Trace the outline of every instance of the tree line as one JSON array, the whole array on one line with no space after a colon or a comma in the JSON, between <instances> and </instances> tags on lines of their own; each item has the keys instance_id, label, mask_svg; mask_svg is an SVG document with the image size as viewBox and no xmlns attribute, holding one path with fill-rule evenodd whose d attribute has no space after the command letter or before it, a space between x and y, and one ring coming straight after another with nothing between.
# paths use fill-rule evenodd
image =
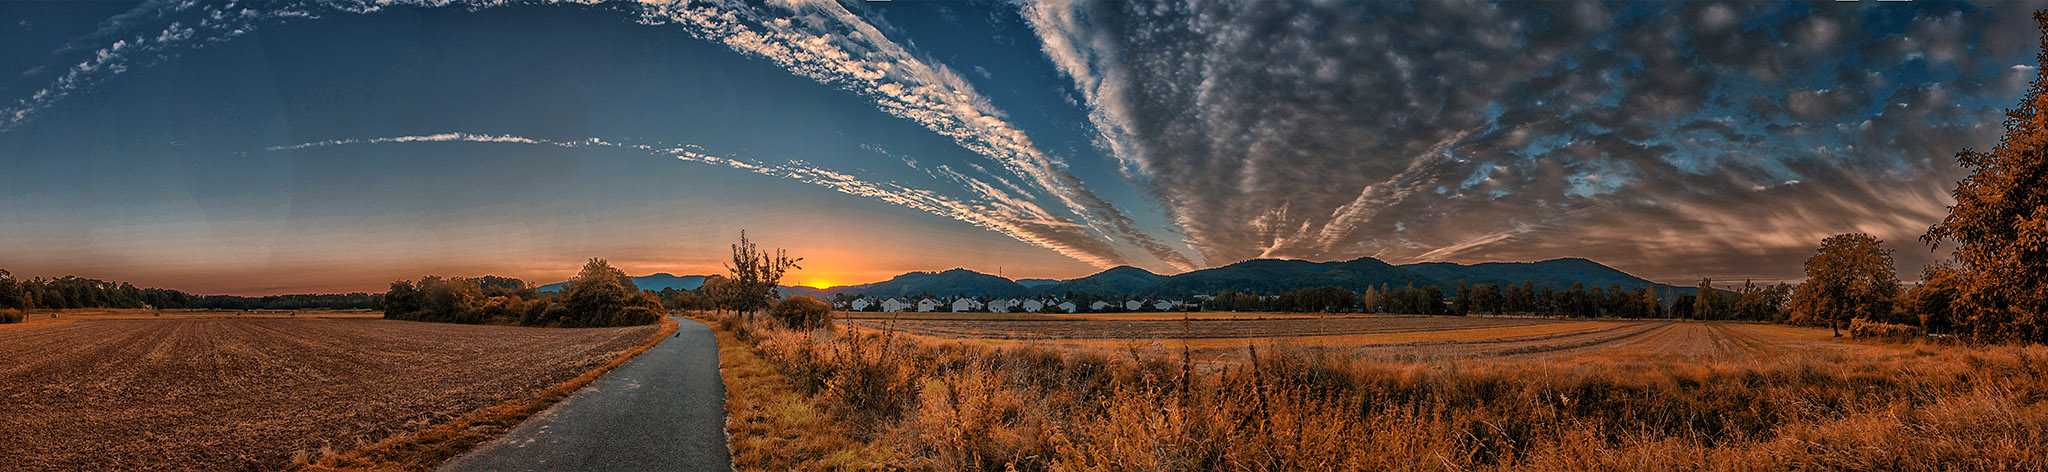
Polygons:
<instances>
[{"instance_id":1,"label":"tree line","mask_svg":"<svg viewBox=\"0 0 2048 472\"><path fill-rule=\"evenodd\" d=\"M127 282L116 282L68 275L55 278L38 277L26 280L17 279L9 270L0 269L0 310L28 311L96 308L217 309L241 310L256 309L370 309L376 306L378 296L367 293L328 294L300 294L253 297L226 295L197 295L179 290L137 287Z\"/></svg>"},{"instance_id":2,"label":"tree line","mask_svg":"<svg viewBox=\"0 0 2048 472\"><path fill-rule=\"evenodd\" d=\"M454 323L560 327L597 327L643 325L657 322L665 309L652 293L640 290L626 274L599 258L591 258L558 294L541 293L521 279L495 276L469 277L426 276L416 281L404 280L393 282L383 297L384 316L389 319Z\"/></svg>"}]
</instances>

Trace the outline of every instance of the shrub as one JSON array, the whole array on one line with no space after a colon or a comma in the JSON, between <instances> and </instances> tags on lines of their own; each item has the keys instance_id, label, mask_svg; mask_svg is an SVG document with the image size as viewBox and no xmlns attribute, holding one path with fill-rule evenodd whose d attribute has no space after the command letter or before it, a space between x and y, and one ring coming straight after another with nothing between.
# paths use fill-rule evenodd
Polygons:
<instances>
[{"instance_id":1,"label":"shrub","mask_svg":"<svg viewBox=\"0 0 2048 472\"><path fill-rule=\"evenodd\" d=\"M772 315L786 325L794 328L808 330L828 327L832 320L832 314L831 307L826 302L807 295L798 295L783 300L774 305L771 311Z\"/></svg>"},{"instance_id":2,"label":"shrub","mask_svg":"<svg viewBox=\"0 0 2048 472\"><path fill-rule=\"evenodd\" d=\"M1872 338L1902 340L1909 339L1918 335L1918 330L1914 327L1908 325L1870 321L1862 318L1856 318L1851 321L1849 330L1852 337L1861 338Z\"/></svg>"},{"instance_id":3,"label":"shrub","mask_svg":"<svg viewBox=\"0 0 2048 472\"><path fill-rule=\"evenodd\" d=\"M22 322L26 317L24 311L12 310L8 310L4 311L0 311L0 324L15 323Z\"/></svg>"}]
</instances>

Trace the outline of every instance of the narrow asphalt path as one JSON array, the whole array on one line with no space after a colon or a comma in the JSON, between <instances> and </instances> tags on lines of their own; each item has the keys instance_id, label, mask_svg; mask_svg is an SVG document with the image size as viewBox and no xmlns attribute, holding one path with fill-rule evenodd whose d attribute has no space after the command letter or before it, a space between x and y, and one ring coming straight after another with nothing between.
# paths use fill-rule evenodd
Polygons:
<instances>
[{"instance_id":1,"label":"narrow asphalt path","mask_svg":"<svg viewBox=\"0 0 2048 472\"><path fill-rule=\"evenodd\" d=\"M443 464L440 471L729 471L731 464L724 425L725 389L720 378L716 337L706 325L679 317L677 333L615 369L562 402L522 422L508 434Z\"/></svg>"}]
</instances>

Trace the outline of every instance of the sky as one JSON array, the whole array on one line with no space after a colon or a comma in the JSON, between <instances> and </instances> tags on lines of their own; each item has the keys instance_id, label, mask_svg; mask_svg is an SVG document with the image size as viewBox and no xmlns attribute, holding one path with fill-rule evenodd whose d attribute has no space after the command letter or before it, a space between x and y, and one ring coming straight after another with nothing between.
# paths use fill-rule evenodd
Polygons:
<instances>
[{"instance_id":1,"label":"sky","mask_svg":"<svg viewBox=\"0 0 2048 472\"><path fill-rule=\"evenodd\" d=\"M0 266L20 276L77 275L206 293L257 294L369 291L421 275L505 275L543 284L568 278L587 258L602 257L630 273L718 274L738 234L805 259L788 282L817 286L873 282L907 271L964 268L1016 278L1073 278L1123 264L1169 274L1259 258L1479 262L1585 257L1658 282L1796 281L1821 238L1858 231L1884 238L1907 281L1938 256L1916 240L1953 202L1957 151L1995 146L2004 115L2035 78L2041 36L2029 14L2037 5L2008 2L1276 2L1190 1L617 3L402 0L315 2L0 2Z\"/></svg>"}]
</instances>

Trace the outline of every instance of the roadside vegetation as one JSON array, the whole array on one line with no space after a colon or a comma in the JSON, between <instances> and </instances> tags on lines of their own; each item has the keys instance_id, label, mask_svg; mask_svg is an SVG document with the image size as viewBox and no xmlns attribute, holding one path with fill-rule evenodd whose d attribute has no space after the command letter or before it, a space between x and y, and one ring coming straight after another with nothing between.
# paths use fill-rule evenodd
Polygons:
<instances>
[{"instance_id":1,"label":"roadside vegetation","mask_svg":"<svg viewBox=\"0 0 2048 472\"><path fill-rule=\"evenodd\" d=\"M395 281L382 298L382 306L388 319L460 323L561 327L597 327L642 325L656 323L665 310L653 294L639 289L628 276L602 259L592 258L566 285L561 294L541 294L519 279L490 276L475 278L428 276L416 281Z\"/></svg>"},{"instance_id":2,"label":"roadside vegetation","mask_svg":"<svg viewBox=\"0 0 2048 472\"><path fill-rule=\"evenodd\" d=\"M1900 347L1883 355L1805 352L1795 355L1689 363L1640 358L1582 359L1568 363L1462 361L1415 363L1365 360L1316 349L1247 346L1237 362L1207 363L1159 350L1064 350L1030 345L1007 347L916 338L869 330L816 331L787 329L774 320L727 316L721 324L733 339L751 346L806 402L781 408L810 409L842 426L824 433L852 438L835 446L735 455L743 469L776 470L830 453L865 458L861 466L921 470L1476 470L1785 470L2038 470L2048 461L2048 400L2048 350L2040 347ZM781 435L785 440L755 447L807 443L808 430L763 431L756 427L747 434Z\"/></svg>"}]
</instances>

